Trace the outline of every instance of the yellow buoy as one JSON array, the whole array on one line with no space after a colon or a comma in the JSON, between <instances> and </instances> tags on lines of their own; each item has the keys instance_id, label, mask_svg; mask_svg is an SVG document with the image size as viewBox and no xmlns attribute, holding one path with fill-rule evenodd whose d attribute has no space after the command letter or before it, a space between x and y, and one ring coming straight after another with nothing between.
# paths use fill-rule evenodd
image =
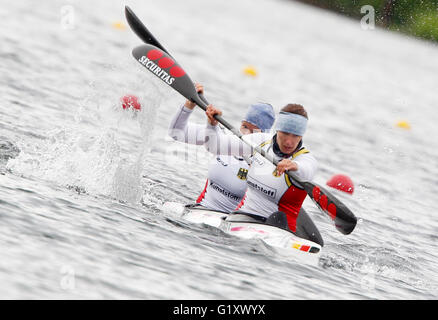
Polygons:
<instances>
[{"instance_id":1,"label":"yellow buoy","mask_svg":"<svg viewBox=\"0 0 438 320\"><path fill-rule=\"evenodd\" d=\"M246 75L254 77L257 76L257 72L255 68L252 66L248 66L243 69L244 74L246 74Z\"/></svg>"},{"instance_id":2,"label":"yellow buoy","mask_svg":"<svg viewBox=\"0 0 438 320\"><path fill-rule=\"evenodd\" d=\"M412 128L411 127L410 124L406 121L400 121L398 122L397 122L396 126L400 128L408 130Z\"/></svg>"},{"instance_id":3,"label":"yellow buoy","mask_svg":"<svg viewBox=\"0 0 438 320\"><path fill-rule=\"evenodd\" d=\"M123 23L119 21L120 22L114 22L112 25L114 28L122 30L122 29L126 29L125 23L124 25Z\"/></svg>"}]
</instances>

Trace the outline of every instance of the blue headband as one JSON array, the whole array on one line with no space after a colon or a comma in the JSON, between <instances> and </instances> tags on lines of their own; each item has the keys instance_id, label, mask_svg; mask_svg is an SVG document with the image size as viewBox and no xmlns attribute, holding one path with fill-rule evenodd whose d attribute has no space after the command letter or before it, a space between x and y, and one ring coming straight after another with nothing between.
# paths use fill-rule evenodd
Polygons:
<instances>
[{"instance_id":1,"label":"blue headband","mask_svg":"<svg viewBox=\"0 0 438 320\"><path fill-rule=\"evenodd\" d=\"M307 122L308 121L304 116L292 113L286 112L281 111L278 116L275 128L276 131L281 131L291 133L299 136L303 136L306 130Z\"/></svg>"},{"instance_id":2,"label":"blue headband","mask_svg":"<svg viewBox=\"0 0 438 320\"><path fill-rule=\"evenodd\" d=\"M271 104L264 103L251 104L244 119L246 121L252 124L257 126L262 132L268 132L271 128L275 120L275 113Z\"/></svg>"}]
</instances>

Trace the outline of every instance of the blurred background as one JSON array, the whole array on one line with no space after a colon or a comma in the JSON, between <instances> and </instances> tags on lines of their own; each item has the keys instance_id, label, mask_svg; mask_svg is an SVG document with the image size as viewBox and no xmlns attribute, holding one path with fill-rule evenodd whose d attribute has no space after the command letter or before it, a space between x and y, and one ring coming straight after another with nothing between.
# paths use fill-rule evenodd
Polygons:
<instances>
[{"instance_id":1,"label":"blurred background","mask_svg":"<svg viewBox=\"0 0 438 320\"><path fill-rule=\"evenodd\" d=\"M403 33L416 37L436 42L438 41L438 0L419 0L415 1L411 0L294 0L335 12L356 19L362 19L365 13L360 10L366 10L365 6L372 6L374 9L376 26Z\"/></svg>"}]
</instances>

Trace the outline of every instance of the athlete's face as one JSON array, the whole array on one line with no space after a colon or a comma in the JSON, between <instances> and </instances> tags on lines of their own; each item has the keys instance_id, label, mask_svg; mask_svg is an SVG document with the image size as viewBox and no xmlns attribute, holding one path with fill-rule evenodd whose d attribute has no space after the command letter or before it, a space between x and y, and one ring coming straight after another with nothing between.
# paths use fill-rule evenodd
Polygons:
<instances>
[{"instance_id":1,"label":"athlete's face","mask_svg":"<svg viewBox=\"0 0 438 320\"><path fill-rule=\"evenodd\" d=\"M250 134L254 132L260 132L261 130L256 126L246 121L242 121L240 129L240 131L243 135Z\"/></svg>"},{"instance_id":2,"label":"athlete's face","mask_svg":"<svg viewBox=\"0 0 438 320\"><path fill-rule=\"evenodd\" d=\"M277 131L277 142L279 146L281 152L285 153L286 154L291 154L294 152L302 138L302 136L299 136L294 134L281 131Z\"/></svg>"}]
</instances>

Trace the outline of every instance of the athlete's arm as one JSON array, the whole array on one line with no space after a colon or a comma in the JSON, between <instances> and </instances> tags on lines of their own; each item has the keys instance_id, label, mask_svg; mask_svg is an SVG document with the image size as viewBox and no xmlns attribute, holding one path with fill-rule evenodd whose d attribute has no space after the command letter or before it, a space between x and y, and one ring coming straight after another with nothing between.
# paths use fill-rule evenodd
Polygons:
<instances>
[{"instance_id":1,"label":"athlete's arm","mask_svg":"<svg viewBox=\"0 0 438 320\"><path fill-rule=\"evenodd\" d=\"M317 163L316 159L312 156L308 154L301 157L297 157L297 159L293 160L288 159L284 159L279 162L277 166L277 173L280 175L287 171L291 171L295 173L299 178L305 181L309 181L312 180L314 176L317 169Z\"/></svg>"},{"instance_id":2,"label":"athlete's arm","mask_svg":"<svg viewBox=\"0 0 438 320\"><path fill-rule=\"evenodd\" d=\"M197 145L203 145L205 138L205 125L198 124L192 123L188 123L188 119L195 108L196 104L190 101L191 100L186 100L185 104L181 106L171 121L168 129L168 133L170 137L177 141ZM198 93L203 93L203 86L199 84L195 84Z\"/></svg>"},{"instance_id":3,"label":"athlete's arm","mask_svg":"<svg viewBox=\"0 0 438 320\"><path fill-rule=\"evenodd\" d=\"M189 109L183 104L173 118L169 126L168 133L170 137L177 141L197 145L203 145L205 138L205 125L198 124L194 123L189 123L188 120L193 110Z\"/></svg>"},{"instance_id":4,"label":"athlete's arm","mask_svg":"<svg viewBox=\"0 0 438 320\"><path fill-rule=\"evenodd\" d=\"M241 139L234 135L221 134L220 130L217 130L218 125L218 121L214 117L215 114L221 115L222 113L219 109L215 108L210 104L207 109L206 114L208 118L208 122L207 127L205 133L206 133L204 146L206 147L207 151L216 155L229 155L242 157L252 155L253 150L248 144L244 143Z\"/></svg>"},{"instance_id":5,"label":"athlete's arm","mask_svg":"<svg viewBox=\"0 0 438 320\"><path fill-rule=\"evenodd\" d=\"M318 163L314 156L309 153L308 153L297 156L293 161L296 165L297 169L293 171L301 180L306 181L312 181L318 168Z\"/></svg>"},{"instance_id":6,"label":"athlete's arm","mask_svg":"<svg viewBox=\"0 0 438 320\"><path fill-rule=\"evenodd\" d=\"M278 163L276 168L278 176L284 173L286 171L297 171L298 169L298 165L296 162L289 159L283 159Z\"/></svg>"}]
</instances>

